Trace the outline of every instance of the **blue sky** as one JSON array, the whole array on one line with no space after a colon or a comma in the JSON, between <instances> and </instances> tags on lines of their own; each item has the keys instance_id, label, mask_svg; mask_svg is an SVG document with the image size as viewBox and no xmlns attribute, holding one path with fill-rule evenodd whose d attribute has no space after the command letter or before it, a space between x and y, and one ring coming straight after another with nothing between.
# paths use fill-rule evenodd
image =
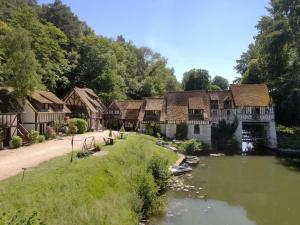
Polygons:
<instances>
[{"instance_id":1,"label":"blue sky","mask_svg":"<svg viewBox=\"0 0 300 225\"><path fill-rule=\"evenodd\" d=\"M105 0L63 0L64 3L70 6L72 10L78 15L80 19L85 21L94 29L97 34L115 38L117 35L122 34L126 40L131 40L138 46L147 46L160 53L167 58L169 66L175 68L175 73L179 81L181 81L183 73L193 68L200 68L209 70L211 76L220 75L225 77L231 81L238 76L233 68L236 60L253 40L257 32L255 27L260 17L267 14L267 8L269 0ZM53 2L53 0L39 0L39 3L46 3Z\"/></svg>"}]
</instances>

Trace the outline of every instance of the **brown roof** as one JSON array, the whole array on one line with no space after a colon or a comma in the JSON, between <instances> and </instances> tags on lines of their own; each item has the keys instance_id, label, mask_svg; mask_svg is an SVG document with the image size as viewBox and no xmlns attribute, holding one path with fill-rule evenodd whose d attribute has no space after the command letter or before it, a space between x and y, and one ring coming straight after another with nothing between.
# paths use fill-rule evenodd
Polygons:
<instances>
[{"instance_id":1,"label":"brown roof","mask_svg":"<svg viewBox=\"0 0 300 225\"><path fill-rule=\"evenodd\" d=\"M271 106L272 104L272 100L271 100L267 86L264 84L247 84L245 85L232 85L231 84L230 89L232 92L233 98L236 106L256 106L260 107Z\"/></svg>"},{"instance_id":2,"label":"brown roof","mask_svg":"<svg viewBox=\"0 0 300 225\"><path fill-rule=\"evenodd\" d=\"M144 119L145 111L160 111L160 122L161 122L165 121L166 115L166 103L164 98L147 98L142 105L139 116L139 120L141 121Z\"/></svg>"},{"instance_id":3,"label":"brown roof","mask_svg":"<svg viewBox=\"0 0 300 225\"><path fill-rule=\"evenodd\" d=\"M209 109L209 99L208 94L204 91L188 91L184 92L171 92L166 94L167 108L167 120L173 120L177 121L184 120L184 121L188 120L188 112L190 106L191 108L192 109L203 109L204 113L205 119L209 119L209 114L210 116Z\"/></svg>"},{"instance_id":4,"label":"brown roof","mask_svg":"<svg viewBox=\"0 0 300 225\"><path fill-rule=\"evenodd\" d=\"M79 96L82 102L93 112L98 112L99 110L102 112L104 112L106 108L99 98L92 89L87 88L83 88L75 87L74 89L75 93ZM66 100L66 97L65 98Z\"/></svg>"},{"instance_id":5,"label":"brown roof","mask_svg":"<svg viewBox=\"0 0 300 225\"><path fill-rule=\"evenodd\" d=\"M121 118L123 119L138 120L139 118L140 109L141 109L143 102L143 100L116 100L107 108L109 109L113 108L116 106L118 107L121 113Z\"/></svg>"},{"instance_id":6,"label":"brown roof","mask_svg":"<svg viewBox=\"0 0 300 225\"><path fill-rule=\"evenodd\" d=\"M165 102L163 98L155 98L151 99L147 99L145 100L146 102L145 110L161 111L162 111L164 102Z\"/></svg>"},{"instance_id":7,"label":"brown roof","mask_svg":"<svg viewBox=\"0 0 300 225\"><path fill-rule=\"evenodd\" d=\"M54 93L47 91L34 91L33 93L29 95L29 101L30 101L32 106L34 107L37 112L53 112L70 113L70 111L63 101L58 98ZM49 104L49 108L47 109L46 109L35 103L36 102L42 104ZM63 108L56 107L55 105L63 105Z\"/></svg>"},{"instance_id":8,"label":"brown roof","mask_svg":"<svg viewBox=\"0 0 300 225\"><path fill-rule=\"evenodd\" d=\"M210 100L213 101L218 101L219 105L219 109L223 109L224 107L224 101L232 100L233 99L232 94L233 93L229 90L223 90L221 91L209 91Z\"/></svg>"}]
</instances>

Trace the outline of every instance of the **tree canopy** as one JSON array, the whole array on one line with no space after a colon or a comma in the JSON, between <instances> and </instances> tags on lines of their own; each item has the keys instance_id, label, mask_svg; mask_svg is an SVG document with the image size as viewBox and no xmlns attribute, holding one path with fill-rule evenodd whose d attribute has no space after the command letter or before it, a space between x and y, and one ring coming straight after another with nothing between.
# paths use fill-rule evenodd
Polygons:
<instances>
[{"instance_id":1,"label":"tree canopy","mask_svg":"<svg viewBox=\"0 0 300 225\"><path fill-rule=\"evenodd\" d=\"M212 84L218 86L220 89L225 90L229 88L229 83L227 79L221 76L215 76L212 81Z\"/></svg>"},{"instance_id":2,"label":"tree canopy","mask_svg":"<svg viewBox=\"0 0 300 225\"><path fill-rule=\"evenodd\" d=\"M300 96L300 22L299 18L300 14L300 2L292 0L272 0L268 9L269 15L262 17L256 26L258 30L258 34L255 38L254 44L250 44L247 52L243 53L237 63L235 68L242 76L240 80L241 83L266 83L270 89L276 108L278 122L289 125L291 124L300 125L300 105L298 104Z\"/></svg>"},{"instance_id":3,"label":"tree canopy","mask_svg":"<svg viewBox=\"0 0 300 225\"><path fill-rule=\"evenodd\" d=\"M169 91L175 91L181 88L177 81L173 69L168 67L166 58L146 47L138 47L120 35L115 39L108 38L94 33L92 29L75 15L68 6L57 0L50 4L38 5L36 0L16 0L12 1L2 0L0 4L0 33L1 37L0 56L0 84L4 85L7 76L16 76L24 75L23 79L33 80L32 85L27 87L28 91L36 87L37 80L41 81L42 86L62 96L75 85L88 87L94 89L107 105L114 99L124 99L128 98L139 99L145 97L160 96ZM17 35L23 45L18 49L11 48L10 51L15 50L18 54L8 54L8 43L3 42L12 35L16 36L19 31L21 35ZM15 65L21 57L21 53L26 55L26 66L23 64ZM6 31L11 30L11 35ZM15 80L17 85L22 85Z\"/></svg>"}]
</instances>

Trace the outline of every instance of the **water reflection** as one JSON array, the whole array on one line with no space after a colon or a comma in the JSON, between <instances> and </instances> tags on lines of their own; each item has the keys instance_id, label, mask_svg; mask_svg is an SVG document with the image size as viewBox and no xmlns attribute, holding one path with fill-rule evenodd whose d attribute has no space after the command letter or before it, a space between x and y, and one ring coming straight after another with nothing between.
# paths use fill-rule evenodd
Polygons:
<instances>
[{"instance_id":1,"label":"water reflection","mask_svg":"<svg viewBox=\"0 0 300 225\"><path fill-rule=\"evenodd\" d=\"M229 206L226 202L214 200L209 200L207 201L195 199L175 199L177 198L171 200L169 204L171 208L169 208L164 222L157 224L166 225L181 225L185 224L192 225L256 225L256 223L248 219L245 209L239 206Z\"/></svg>"},{"instance_id":2,"label":"water reflection","mask_svg":"<svg viewBox=\"0 0 300 225\"><path fill-rule=\"evenodd\" d=\"M182 178L185 185L194 186L196 191L175 190L170 192L170 199L168 211L165 217L161 220L156 220L152 225L241 225L299 225L300 218L299 209L300 196L299 192L300 188L300 172L292 166L286 166L280 161L273 157L266 156L262 157L254 156L234 156L232 157L202 157L202 163L206 163L206 167L195 167L190 177L186 176ZM207 195L209 200L205 201L198 197Z\"/></svg>"}]
</instances>

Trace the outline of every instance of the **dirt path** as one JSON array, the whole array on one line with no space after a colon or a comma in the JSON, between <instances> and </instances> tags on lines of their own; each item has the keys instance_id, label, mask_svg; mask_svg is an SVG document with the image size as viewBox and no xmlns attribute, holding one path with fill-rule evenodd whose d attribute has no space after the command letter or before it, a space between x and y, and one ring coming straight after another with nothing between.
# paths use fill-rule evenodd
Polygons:
<instances>
[{"instance_id":1,"label":"dirt path","mask_svg":"<svg viewBox=\"0 0 300 225\"><path fill-rule=\"evenodd\" d=\"M18 149L12 150L4 150L0 151L0 180L3 180L11 176L17 175L18 173L22 172L22 168L27 168L34 167L43 162L59 156L62 156L70 152L71 152L71 137L65 137L61 140L55 140L49 141L42 143L29 146L22 147ZM74 150L78 150L82 148L83 144L85 138L89 137L94 136L97 142L103 142L103 137L108 137L109 131L105 131L99 132L88 133L80 135L76 135L73 140L79 140L74 142Z\"/></svg>"}]
</instances>

